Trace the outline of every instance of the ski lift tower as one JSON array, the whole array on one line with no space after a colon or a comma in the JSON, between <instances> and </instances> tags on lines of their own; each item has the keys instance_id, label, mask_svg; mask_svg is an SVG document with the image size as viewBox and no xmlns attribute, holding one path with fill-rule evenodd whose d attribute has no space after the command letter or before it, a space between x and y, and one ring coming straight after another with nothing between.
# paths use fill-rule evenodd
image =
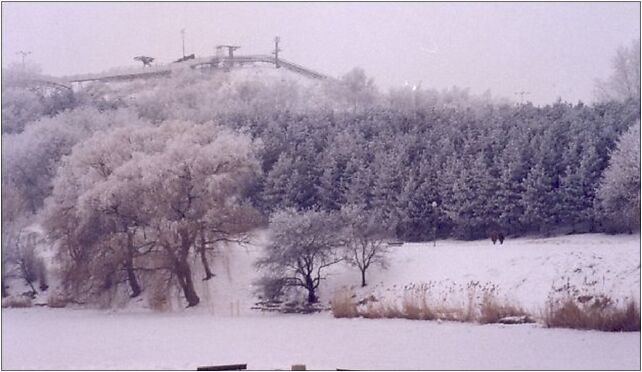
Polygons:
<instances>
[{"instance_id":1,"label":"ski lift tower","mask_svg":"<svg viewBox=\"0 0 642 372\"><path fill-rule=\"evenodd\" d=\"M240 49L240 46L228 45L218 45L216 46L217 54L220 53L222 53L226 48L228 52L228 58L230 58L230 59L234 57L233 53L235 52L233 51Z\"/></svg>"},{"instance_id":2,"label":"ski lift tower","mask_svg":"<svg viewBox=\"0 0 642 372\"><path fill-rule=\"evenodd\" d=\"M230 45L217 45L216 48L216 53L218 57L220 55L223 59L225 58L229 59L226 61L227 66L230 67L234 64L233 60L234 56L234 51L240 49L240 46ZM225 49L227 49L227 57L223 57Z\"/></svg>"}]
</instances>

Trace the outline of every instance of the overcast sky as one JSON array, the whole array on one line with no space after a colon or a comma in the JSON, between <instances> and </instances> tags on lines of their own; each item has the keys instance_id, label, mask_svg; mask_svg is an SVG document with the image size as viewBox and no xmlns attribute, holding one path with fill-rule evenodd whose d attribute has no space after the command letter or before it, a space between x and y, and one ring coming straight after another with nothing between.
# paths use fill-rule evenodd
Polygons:
<instances>
[{"instance_id":1,"label":"overcast sky","mask_svg":"<svg viewBox=\"0 0 642 372\"><path fill-rule=\"evenodd\" d=\"M283 58L330 75L339 76L358 66L364 68L381 89L422 82L422 86L440 89L456 86L470 88L475 94L490 89L493 95L516 99L516 91L530 91L528 99L538 104L553 102L559 97L572 102L593 100L594 79L609 76L612 58L618 46L628 45L640 35L640 3L309 3L10 3L2 2L2 66L20 61L19 50L32 51L28 59L41 65L43 72L57 76L101 71L117 66L139 64L131 59L142 54L155 57L159 62L169 62L182 56L180 28L186 28L186 52L202 56L214 54L214 45L231 43L243 46L238 54L270 53L274 36L280 35Z\"/></svg>"}]
</instances>

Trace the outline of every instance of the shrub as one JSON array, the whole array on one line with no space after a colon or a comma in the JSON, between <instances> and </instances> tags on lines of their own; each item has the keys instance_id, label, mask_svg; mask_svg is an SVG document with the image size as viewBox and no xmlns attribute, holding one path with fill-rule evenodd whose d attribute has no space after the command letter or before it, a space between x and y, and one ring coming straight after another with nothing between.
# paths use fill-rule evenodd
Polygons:
<instances>
[{"instance_id":1,"label":"shrub","mask_svg":"<svg viewBox=\"0 0 642 372\"><path fill-rule=\"evenodd\" d=\"M165 311L169 309L170 305L167 293L158 290L150 291L147 300L150 309L157 311Z\"/></svg>"},{"instance_id":2,"label":"shrub","mask_svg":"<svg viewBox=\"0 0 642 372\"><path fill-rule=\"evenodd\" d=\"M264 300L271 301L276 301L280 300L285 295L286 289L286 279L275 277L266 276L260 278L254 283L257 288L259 298Z\"/></svg>"},{"instance_id":3,"label":"shrub","mask_svg":"<svg viewBox=\"0 0 642 372\"><path fill-rule=\"evenodd\" d=\"M171 303L169 295L171 291L170 287L171 281L161 273L153 273L146 279L146 298L149 308L155 311L166 311L171 309Z\"/></svg>"},{"instance_id":4,"label":"shrub","mask_svg":"<svg viewBox=\"0 0 642 372\"><path fill-rule=\"evenodd\" d=\"M27 296L9 296L2 300L2 308L28 308L32 306L32 299Z\"/></svg>"},{"instance_id":5,"label":"shrub","mask_svg":"<svg viewBox=\"0 0 642 372\"><path fill-rule=\"evenodd\" d=\"M58 294L53 294L48 297L47 302L47 306L51 308L63 308L67 306L67 304L71 302L71 300L67 297L61 294L57 293Z\"/></svg>"}]
</instances>

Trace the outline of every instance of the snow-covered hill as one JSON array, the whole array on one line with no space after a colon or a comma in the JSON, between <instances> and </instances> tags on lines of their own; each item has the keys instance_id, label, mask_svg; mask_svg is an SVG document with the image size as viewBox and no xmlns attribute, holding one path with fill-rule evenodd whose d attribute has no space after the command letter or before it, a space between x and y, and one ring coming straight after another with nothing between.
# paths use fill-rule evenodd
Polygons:
<instances>
[{"instance_id":1,"label":"snow-covered hill","mask_svg":"<svg viewBox=\"0 0 642 372\"><path fill-rule=\"evenodd\" d=\"M567 283L583 294L607 294L615 300L633 298L640 300L640 235L624 235L584 234L547 238L522 238L506 240L503 245L495 244L488 240L466 242L451 240L422 243L407 243L401 246L392 247L388 270L373 266L367 274L369 286L360 289L360 274L358 270L341 263L331 268L320 289L321 301L329 302L336 291L347 288L356 291L362 298L373 292L379 298L401 296L404 286L430 283L435 294L453 289L452 296L467 295L461 288L470 282L489 283L497 286L498 296L517 304L534 313L538 313L544 306L550 294ZM267 238L265 232L255 235L254 244L244 247L230 245L222 248L215 260L214 269L217 277L207 282L199 282L199 293L204 293L202 307L215 314L229 315L231 306L235 308L238 301L240 311L246 315L254 311L249 309L256 300L252 283L261 275L252 264L260 255Z\"/></svg>"}]
</instances>

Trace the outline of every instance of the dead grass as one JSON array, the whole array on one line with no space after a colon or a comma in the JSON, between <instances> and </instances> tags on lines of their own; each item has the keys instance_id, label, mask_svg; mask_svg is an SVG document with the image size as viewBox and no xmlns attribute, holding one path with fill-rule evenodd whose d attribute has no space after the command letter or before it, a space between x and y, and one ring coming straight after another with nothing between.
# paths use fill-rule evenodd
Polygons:
<instances>
[{"instance_id":1,"label":"dead grass","mask_svg":"<svg viewBox=\"0 0 642 372\"><path fill-rule=\"evenodd\" d=\"M382 308L383 317L390 319L402 318L406 318L406 317L402 309L398 308L395 304L384 304L383 303Z\"/></svg>"},{"instance_id":2,"label":"dead grass","mask_svg":"<svg viewBox=\"0 0 642 372\"><path fill-rule=\"evenodd\" d=\"M360 315L357 308L357 304L353 300L354 294L350 292L346 291L341 291L335 295L331 302L331 310L335 318L352 318L359 317Z\"/></svg>"},{"instance_id":3,"label":"dead grass","mask_svg":"<svg viewBox=\"0 0 642 372\"><path fill-rule=\"evenodd\" d=\"M403 317L408 319L417 320L433 320L437 318L437 314L428 306L427 299L425 295L421 296L410 296L406 295L403 300L402 305Z\"/></svg>"},{"instance_id":4,"label":"dead grass","mask_svg":"<svg viewBox=\"0 0 642 372\"><path fill-rule=\"evenodd\" d=\"M351 318L360 317L368 319L383 319L437 320L467 322L477 322L482 324L497 323L516 324L514 323L534 322L534 318L518 305L497 297L494 287L488 290L475 284L463 289L466 299L458 303L448 302L440 296L441 302L430 296L430 288L426 286L412 286L405 289L403 298L399 301L381 301L372 295L357 302L354 292L345 291L338 293L332 301L332 312L336 318ZM626 331L640 331L640 309L638 304L632 300L627 302L622 306L618 306L607 295L568 297L554 302L549 295L549 304L541 317L541 321L548 327L557 327L579 329L586 329L615 332ZM456 292L448 292L452 295Z\"/></svg>"},{"instance_id":5,"label":"dead grass","mask_svg":"<svg viewBox=\"0 0 642 372\"><path fill-rule=\"evenodd\" d=\"M502 302L492 295L485 295L479 308L479 315L477 319L481 324L497 323L502 319L508 317L519 317L529 315L520 307L506 302Z\"/></svg>"},{"instance_id":6,"label":"dead grass","mask_svg":"<svg viewBox=\"0 0 642 372\"><path fill-rule=\"evenodd\" d=\"M517 316L526 315L525 311L517 306L499 302L491 292L485 294L483 302L479 306L475 301L475 289L469 290L467 301L458 306L444 304L431 299L430 294L426 287L413 287L406 290L400 304L388 301L378 301L373 295L355 303L356 296L353 292L343 291L336 294L331 303L334 316L338 318L349 318L362 317L368 319L397 318L415 320L439 320L469 322L493 323L507 316Z\"/></svg>"},{"instance_id":7,"label":"dead grass","mask_svg":"<svg viewBox=\"0 0 642 372\"><path fill-rule=\"evenodd\" d=\"M624 306L617 306L609 299L603 296L595 301L582 303L571 297L555 302L549 302L548 306L543 315L544 322L547 327L581 329L587 329L614 332L633 331L640 331L640 312L639 305L630 299Z\"/></svg>"},{"instance_id":8,"label":"dead grass","mask_svg":"<svg viewBox=\"0 0 642 372\"><path fill-rule=\"evenodd\" d=\"M403 313L396 305L388 303L373 302L369 302L361 308L357 307L357 309L359 316L369 319L377 319L386 318L390 319L399 318L403 318Z\"/></svg>"}]
</instances>

